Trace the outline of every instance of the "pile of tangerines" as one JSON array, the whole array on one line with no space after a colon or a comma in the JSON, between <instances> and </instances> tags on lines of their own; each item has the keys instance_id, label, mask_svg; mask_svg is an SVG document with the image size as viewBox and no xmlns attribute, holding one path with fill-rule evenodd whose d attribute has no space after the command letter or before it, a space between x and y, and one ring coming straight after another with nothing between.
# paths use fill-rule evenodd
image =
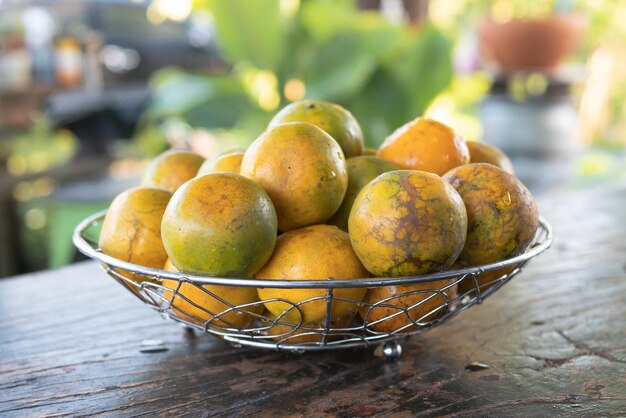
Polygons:
<instances>
[{"instance_id":1,"label":"pile of tangerines","mask_svg":"<svg viewBox=\"0 0 626 418\"><path fill-rule=\"evenodd\" d=\"M317 101L300 101L287 106L274 117L266 130L245 150L229 152L209 160L187 150L170 150L153 159L140 186L126 191L115 198L106 215L98 244L103 252L119 259L152 268L222 277L239 277L281 280L339 280L378 277L409 276L500 261L524 252L533 240L538 223L538 212L532 195L514 175L511 162L501 151L482 143L468 142L450 127L431 119L417 118L394 131L377 150L365 148L360 126L350 112L335 104ZM222 326L245 328L256 315L240 315L243 311L280 319L283 324L316 325L326 318L325 289L279 289L204 285L206 292L192 283L163 280L162 285L173 309L195 322L211 321ZM432 308L445 302L442 293L404 315L391 315L400 307L410 307L433 294L419 290L443 288L450 299L459 291L444 280L438 283L335 289L331 313L333 324L349 324L358 311L377 333L411 329L412 322L435 316ZM228 309L230 305L246 305L238 312ZM390 303L371 307L383 299ZM482 281L494 278L482 275Z\"/></svg>"}]
</instances>

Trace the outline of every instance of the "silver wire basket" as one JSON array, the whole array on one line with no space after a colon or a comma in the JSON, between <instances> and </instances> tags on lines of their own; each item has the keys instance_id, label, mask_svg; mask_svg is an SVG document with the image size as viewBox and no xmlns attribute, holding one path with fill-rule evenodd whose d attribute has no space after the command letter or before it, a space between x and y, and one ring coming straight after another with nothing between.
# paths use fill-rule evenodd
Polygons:
<instances>
[{"instance_id":1,"label":"silver wire basket","mask_svg":"<svg viewBox=\"0 0 626 418\"><path fill-rule=\"evenodd\" d=\"M145 267L117 259L102 253L97 246L99 230L106 211L102 211L83 220L76 228L73 235L74 245L85 255L100 262L105 271L142 301L166 317L182 323L189 329L211 334L230 342L236 346L249 346L297 352L376 346L382 347L382 354L389 358L397 357L402 351L398 341L407 336L423 332L445 322L471 306L480 303L519 273L529 261L549 248L553 238L552 230L546 219L540 218L534 242L525 253L500 262L480 266L406 277L335 280L279 280L228 278L187 274ZM229 302L223 289L236 292L238 288L310 289L316 295L296 303L281 297L236 305ZM336 295L341 289L367 289L372 292L385 286L394 287L396 293L371 303ZM317 323L304 323L302 317L307 304L316 304L326 311L324 318ZM338 320L332 317L334 303L353 304L355 314ZM266 303L283 303L284 311L279 315L271 315L264 307ZM207 305L220 307L219 311L207 310ZM194 287L194 297L188 298L190 286ZM205 302L201 305L197 303L199 294Z\"/></svg>"}]
</instances>

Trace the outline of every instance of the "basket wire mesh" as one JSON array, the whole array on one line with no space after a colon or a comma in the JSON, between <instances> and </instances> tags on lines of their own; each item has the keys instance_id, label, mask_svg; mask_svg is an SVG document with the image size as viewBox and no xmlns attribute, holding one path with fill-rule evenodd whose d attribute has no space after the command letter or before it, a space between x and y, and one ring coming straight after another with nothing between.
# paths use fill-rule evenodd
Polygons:
<instances>
[{"instance_id":1,"label":"basket wire mesh","mask_svg":"<svg viewBox=\"0 0 626 418\"><path fill-rule=\"evenodd\" d=\"M106 212L102 211L87 218L76 227L73 237L74 244L85 255L100 262L105 271L142 301L166 317L179 322L190 328L217 336L236 345L288 350L296 352L362 347L396 340L425 331L446 322L466 309L481 302L522 271L527 262L549 248L552 242L552 230L546 219L540 218L534 242L525 253L503 261L486 265L408 277L355 279L349 280L278 280L229 278L187 274L145 267L120 260L102 253L97 246L97 234ZM308 289L317 292L315 296L296 302L280 297L234 305L223 294L225 289L236 293L237 288L253 288ZM395 286L396 293L372 302L347 298L336 295L336 290L345 288L374 290L385 286ZM325 310L324 318L320 322L309 323L303 322L306 305L321 303ZM333 307L342 302L354 313L341 318L333 318ZM278 315L271 315L264 307L272 303L284 303L287 307ZM211 303L198 303L198 297ZM190 289L195 297L189 297ZM219 308L211 310L207 305Z\"/></svg>"}]
</instances>

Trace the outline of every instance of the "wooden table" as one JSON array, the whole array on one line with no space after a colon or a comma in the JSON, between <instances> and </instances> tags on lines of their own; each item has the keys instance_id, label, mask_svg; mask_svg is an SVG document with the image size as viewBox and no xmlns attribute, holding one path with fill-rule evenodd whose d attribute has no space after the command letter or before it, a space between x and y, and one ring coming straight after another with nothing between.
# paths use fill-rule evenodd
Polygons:
<instances>
[{"instance_id":1,"label":"wooden table","mask_svg":"<svg viewBox=\"0 0 626 418\"><path fill-rule=\"evenodd\" d=\"M151 415L229 415L383 416L626 416L626 187L555 195L540 201L541 212L553 223L556 237L553 248L529 264L526 270L493 297L434 330L411 338L403 344L405 354L394 364L372 356L371 350L319 353L301 355L234 347L210 336L188 337L176 323L163 320L111 279L92 261L67 268L0 281L0 416L102 415L106 416ZM166 351L142 353L142 341L149 339L163 340ZM472 362L485 363L489 368L472 372L465 367Z\"/></svg>"}]
</instances>

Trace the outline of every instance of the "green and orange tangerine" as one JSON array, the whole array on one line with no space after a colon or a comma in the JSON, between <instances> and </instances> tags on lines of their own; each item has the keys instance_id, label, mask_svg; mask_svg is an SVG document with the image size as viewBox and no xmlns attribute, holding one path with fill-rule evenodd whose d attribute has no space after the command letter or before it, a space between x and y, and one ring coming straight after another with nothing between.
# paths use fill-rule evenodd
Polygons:
<instances>
[{"instance_id":1,"label":"green and orange tangerine","mask_svg":"<svg viewBox=\"0 0 626 418\"><path fill-rule=\"evenodd\" d=\"M445 174L443 178L455 188L462 197L466 207L468 216L468 231L465 245L458 259L458 263L463 266L474 266L501 261L520 254L527 250L534 238L538 225L538 211L534 199L523 183L507 172L491 164L485 163L475 163L458 167ZM482 275L480 281L483 283L507 272L507 269Z\"/></svg>"},{"instance_id":2,"label":"green and orange tangerine","mask_svg":"<svg viewBox=\"0 0 626 418\"><path fill-rule=\"evenodd\" d=\"M256 274L256 278L280 280L340 280L364 278L370 276L353 251L348 234L335 226L325 225L315 225L286 232L278 237L274 253L268 263ZM304 324L317 323L325 319L326 311L326 289L306 288L258 288L259 299L264 300L267 309L276 317L280 317L281 321L296 324ZM362 301L367 289L362 288L337 288L333 290L334 297L352 300L353 302L335 300L332 304L331 320L335 321L356 311L358 302ZM275 298L280 298L290 302L271 300ZM293 307L299 303L299 310ZM319 298L312 301L307 301L312 298Z\"/></svg>"},{"instance_id":3,"label":"green and orange tangerine","mask_svg":"<svg viewBox=\"0 0 626 418\"><path fill-rule=\"evenodd\" d=\"M360 155L364 147L363 134L360 126L352 114L346 109L336 104L328 102L312 100L304 100L289 104L274 116L269 125L270 128L286 122L304 122L312 124L322 129L334 138L342 149L347 158Z\"/></svg>"},{"instance_id":4,"label":"green and orange tangerine","mask_svg":"<svg viewBox=\"0 0 626 418\"><path fill-rule=\"evenodd\" d=\"M173 193L185 182L195 177L200 167L205 161L204 157L191 151L173 149L165 152L154 158L146 169L141 184L144 186L158 187Z\"/></svg>"},{"instance_id":5,"label":"green and orange tangerine","mask_svg":"<svg viewBox=\"0 0 626 418\"><path fill-rule=\"evenodd\" d=\"M240 174L241 164L245 151L234 151L219 156L213 159L204 162L198 171L197 176L200 176L206 174L218 172L229 172L237 174Z\"/></svg>"},{"instance_id":6,"label":"green and orange tangerine","mask_svg":"<svg viewBox=\"0 0 626 418\"><path fill-rule=\"evenodd\" d=\"M161 268L167 257L161 238L161 223L164 212L173 194L165 190L153 187L136 187L125 191L115 197L107 211L104 220L98 243L100 249L103 253L118 259L151 268ZM153 281L144 276L119 272L125 276L136 281Z\"/></svg>"},{"instance_id":7,"label":"green and orange tangerine","mask_svg":"<svg viewBox=\"0 0 626 418\"><path fill-rule=\"evenodd\" d=\"M164 246L169 257L175 267L184 272L230 277L249 277L258 271L269 259L274 248L277 232L276 212L269 197L259 186L249 179L233 173L213 173L195 178L184 184L173 196L164 213L161 229Z\"/></svg>"},{"instance_id":8,"label":"green and orange tangerine","mask_svg":"<svg viewBox=\"0 0 626 418\"><path fill-rule=\"evenodd\" d=\"M262 304L254 304L258 299L256 287L236 287L221 285L199 285L188 282L179 283L177 280L163 279L162 284L164 288L164 296L166 300L171 301L170 308L174 313L183 319L201 326L207 322L222 327L244 328L254 321L264 308ZM175 272L181 272L168 260L162 269ZM234 308L241 305L248 305L241 308Z\"/></svg>"},{"instance_id":9,"label":"green and orange tangerine","mask_svg":"<svg viewBox=\"0 0 626 418\"><path fill-rule=\"evenodd\" d=\"M487 163L497 166L510 174L515 175L513 164L509 158L499 149L483 142L471 141L467 141L467 145L470 152L470 163Z\"/></svg>"},{"instance_id":10,"label":"green and orange tangerine","mask_svg":"<svg viewBox=\"0 0 626 418\"><path fill-rule=\"evenodd\" d=\"M465 204L468 216L468 232L465 246L458 259L460 263L470 266L495 262L523 253L532 242L538 225L538 211L534 199L523 183L510 174L488 163L475 163L459 167L448 172L443 178L457 190Z\"/></svg>"},{"instance_id":11,"label":"green and orange tangerine","mask_svg":"<svg viewBox=\"0 0 626 418\"><path fill-rule=\"evenodd\" d=\"M278 227L282 232L305 226L324 222L332 216L340 206L347 190L348 178L346 163L342 150L332 137L316 126L306 123L295 122L279 125L269 129L250 145L244 156L241 167L241 174L253 180L264 189L273 201L278 217Z\"/></svg>"},{"instance_id":12,"label":"green and orange tangerine","mask_svg":"<svg viewBox=\"0 0 626 418\"><path fill-rule=\"evenodd\" d=\"M456 190L436 175L420 171L406 170L400 170L384 173L364 187L356 198L349 217L349 229L352 245L357 255L365 267L375 276L405 276L422 274L445 269L451 266L463 249L467 230L467 216L464 204Z\"/></svg>"},{"instance_id":13,"label":"green and orange tangerine","mask_svg":"<svg viewBox=\"0 0 626 418\"><path fill-rule=\"evenodd\" d=\"M314 331L298 328L297 324L289 324L283 318L278 319L277 317L270 313L268 317L276 323L266 321L266 325L271 327L266 332L272 336L275 341L279 341L284 344L294 344L317 343L321 343L323 338L320 331ZM336 329L344 328L348 328L354 319L355 315L351 314L330 322L329 328L331 328L328 339L330 341L335 340L342 332ZM305 325L309 328L323 328L325 324L322 321L318 323Z\"/></svg>"},{"instance_id":14,"label":"green and orange tangerine","mask_svg":"<svg viewBox=\"0 0 626 418\"><path fill-rule=\"evenodd\" d=\"M405 333L414 331L421 326L415 323L423 324L438 318L448 311L449 304L457 295L456 286L451 286L454 279L423 283L417 283L405 285L375 287L369 290L364 301L368 304L360 308L359 312L362 319L368 323L368 327L376 331L385 333L397 331ZM370 304L378 303L378 305L370 306Z\"/></svg>"},{"instance_id":15,"label":"green and orange tangerine","mask_svg":"<svg viewBox=\"0 0 626 418\"><path fill-rule=\"evenodd\" d=\"M358 194L364 186L381 174L398 169L393 164L374 156L358 156L346 159L348 176L348 187L342 203L339 209L327 223L336 225L344 231L348 231L348 220L352 206Z\"/></svg>"}]
</instances>

